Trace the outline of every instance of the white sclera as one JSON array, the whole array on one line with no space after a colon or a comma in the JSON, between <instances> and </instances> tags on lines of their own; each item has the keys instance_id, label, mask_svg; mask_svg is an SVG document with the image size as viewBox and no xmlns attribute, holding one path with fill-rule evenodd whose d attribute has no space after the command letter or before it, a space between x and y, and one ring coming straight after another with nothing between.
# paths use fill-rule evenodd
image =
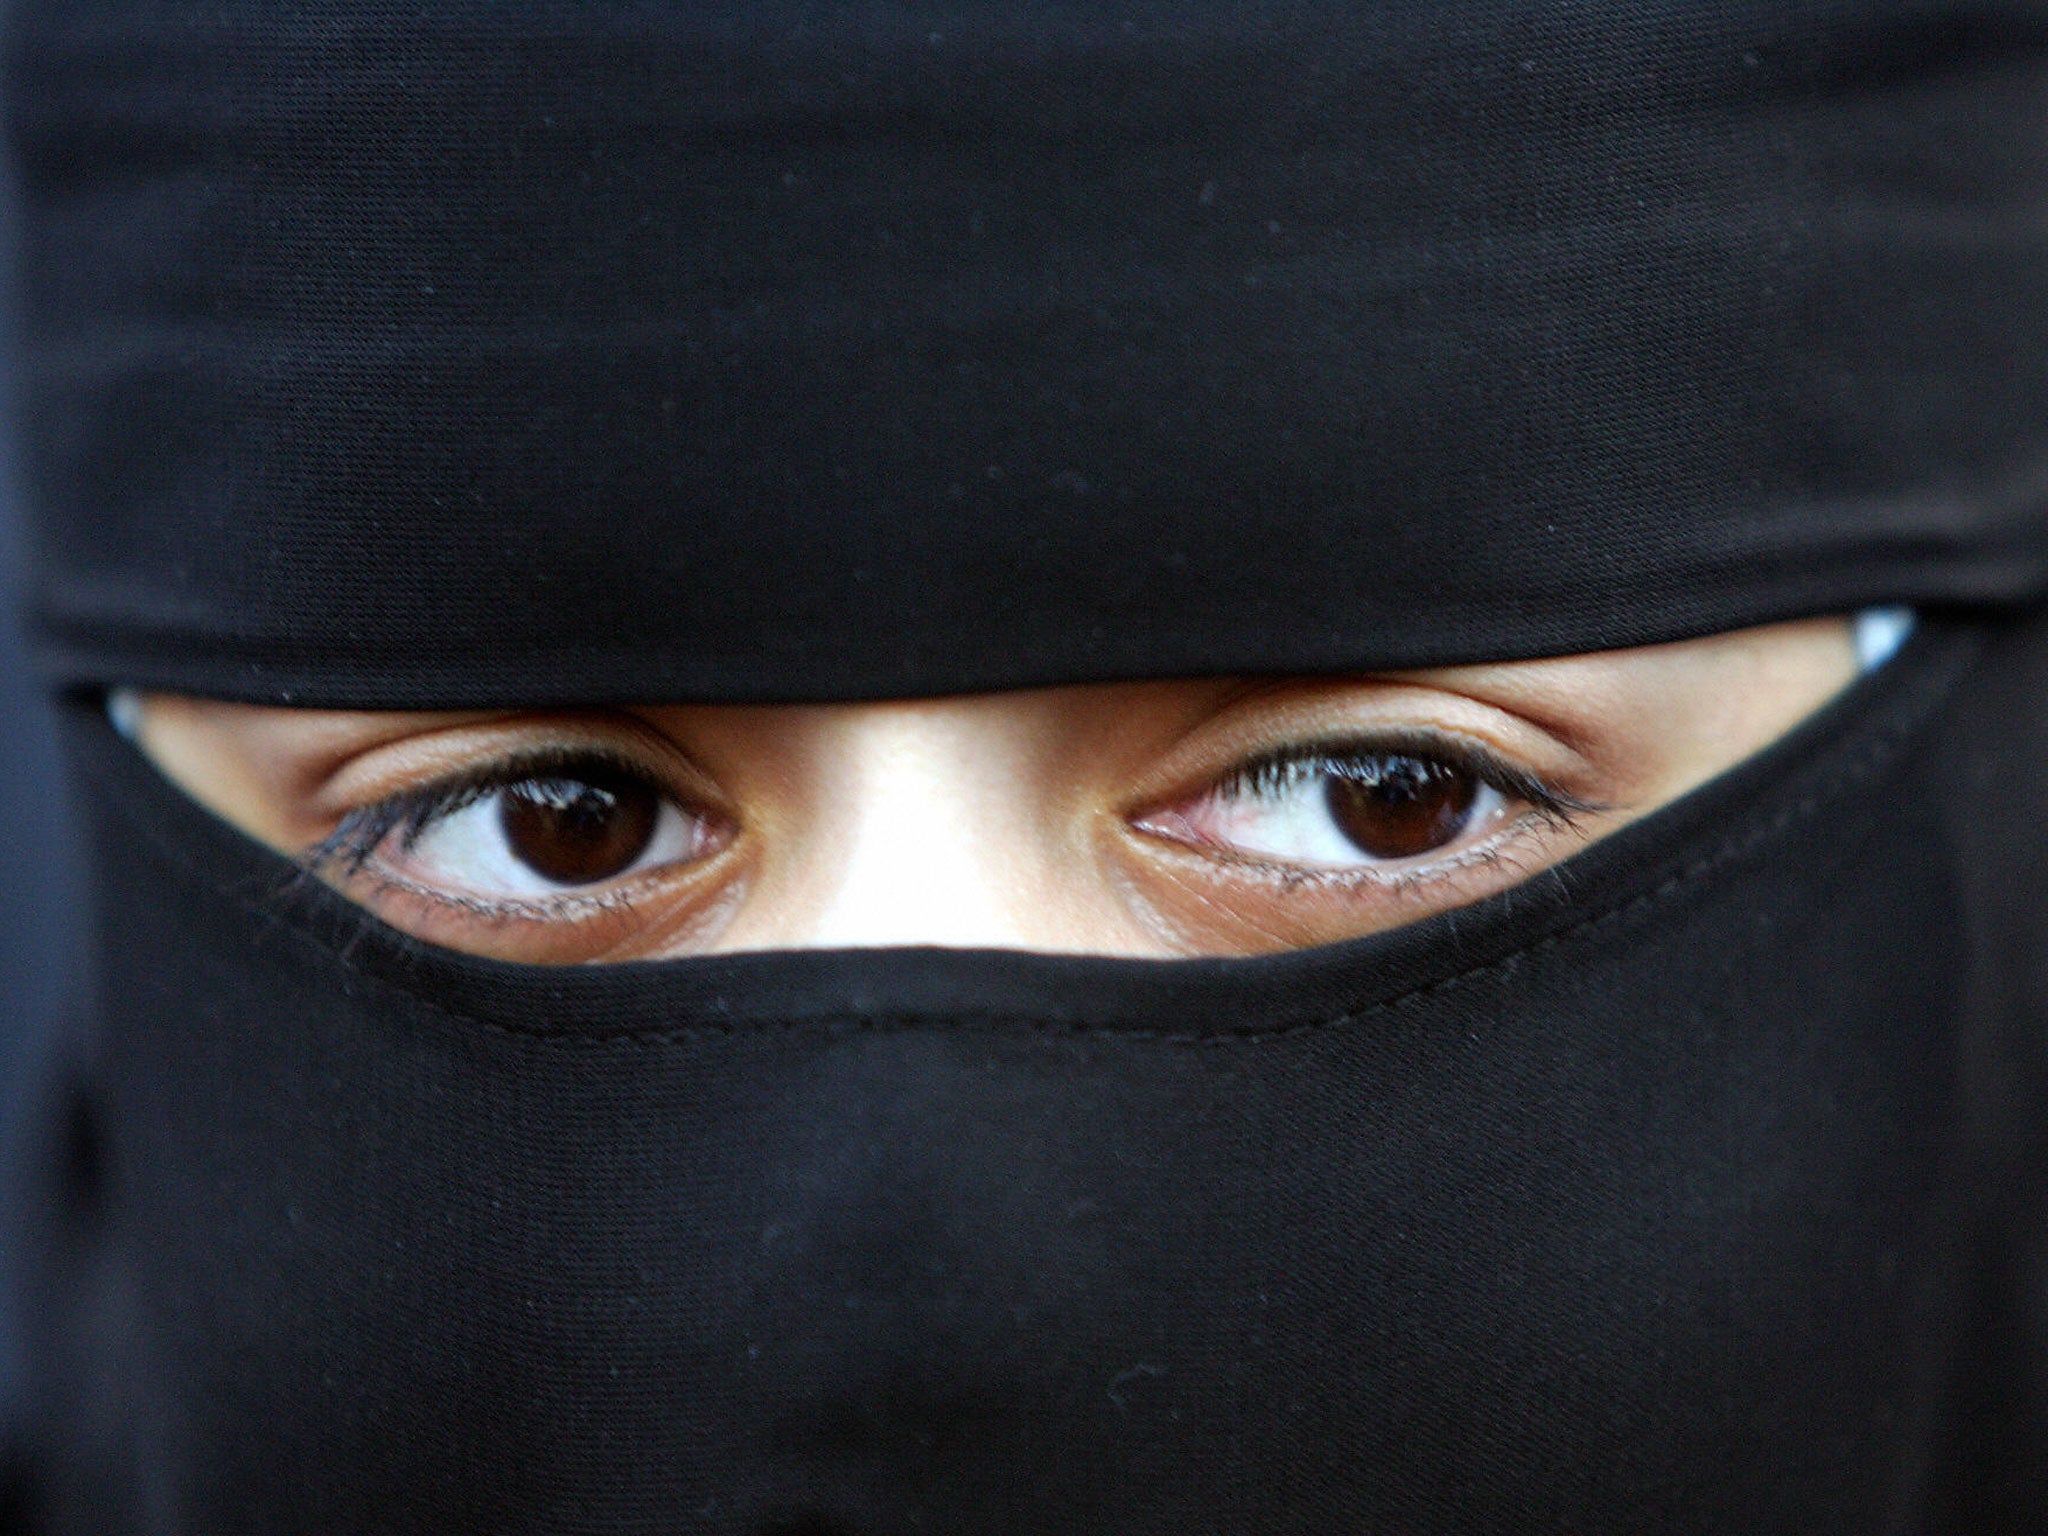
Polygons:
<instances>
[{"instance_id":1,"label":"white sclera","mask_svg":"<svg viewBox=\"0 0 2048 1536\"><path fill-rule=\"evenodd\" d=\"M1303 772L1276 785L1213 789L1182 815L1189 828L1204 840L1239 853L1297 864L1331 868L1351 868L1415 863L1442 853L1441 848L1413 859L1387 860L1363 851L1345 834L1327 802L1331 776L1326 772ZM1476 830L1499 822L1508 807L1505 797L1491 786L1480 784L1456 836L1445 843L1446 850Z\"/></svg>"},{"instance_id":2,"label":"white sclera","mask_svg":"<svg viewBox=\"0 0 2048 1536\"><path fill-rule=\"evenodd\" d=\"M511 899L555 896L592 887L560 884L543 876L519 858L507 839L503 824L503 790L496 790L453 812L431 821L396 863L413 880L487 899ZM695 856L701 841L699 825L674 803L663 800L648 845L616 879Z\"/></svg>"}]
</instances>

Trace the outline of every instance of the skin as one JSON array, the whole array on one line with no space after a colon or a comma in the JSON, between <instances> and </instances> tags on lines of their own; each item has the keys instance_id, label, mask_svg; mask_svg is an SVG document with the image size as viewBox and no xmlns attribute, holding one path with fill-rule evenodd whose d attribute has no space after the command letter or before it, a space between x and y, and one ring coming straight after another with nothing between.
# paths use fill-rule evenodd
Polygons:
<instances>
[{"instance_id":1,"label":"skin","mask_svg":"<svg viewBox=\"0 0 2048 1536\"><path fill-rule=\"evenodd\" d=\"M632 763L688 810L694 854L580 890L535 899L469 886L395 834L360 858L320 862L320 874L393 925L454 948L536 963L592 962L764 948L939 944L1161 957L1246 954L1337 941L1481 899L1663 805L1775 740L1857 674L1847 621L1825 618L1634 651L1336 679L1215 679L1117 684L877 704L438 714L285 710L157 694L142 699L137 740L169 777L226 820L288 856L303 858L367 805L532 748L605 750ZM1244 837L1246 790L1217 790L1246 759L1311 742L1379 743L1392 733L1411 751L1435 742L1478 747L1582 807L1550 816L1509 794L1463 836L1418 859L1304 859ZM1324 802L1304 790L1275 824L1291 826Z\"/></svg>"}]
</instances>

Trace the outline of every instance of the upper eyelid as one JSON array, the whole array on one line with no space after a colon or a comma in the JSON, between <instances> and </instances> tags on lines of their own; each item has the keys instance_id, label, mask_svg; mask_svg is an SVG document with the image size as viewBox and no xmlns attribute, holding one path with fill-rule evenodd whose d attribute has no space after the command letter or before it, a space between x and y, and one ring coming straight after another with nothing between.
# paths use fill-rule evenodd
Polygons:
<instances>
[{"instance_id":1,"label":"upper eyelid","mask_svg":"<svg viewBox=\"0 0 2048 1536\"><path fill-rule=\"evenodd\" d=\"M668 732L632 710L508 712L491 718L456 721L365 743L328 766L308 788L309 799L329 815L469 781L500 781L584 762L600 762L659 786L683 803L719 803L719 787Z\"/></svg>"},{"instance_id":2,"label":"upper eyelid","mask_svg":"<svg viewBox=\"0 0 2048 1536\"><path fill-rule=\"evenodd\" d=\"M1497 788L1579 813L1612 809L1560 787L1543 774L1470 737L1432 727L1392 726L1310 736L1257 749L1222 771L1210 770L1194 788L1203 790L1249 781L1262 771L1298 765L1331 764L1403 756L1438 760L1462 769ZM422 782L402 787L344 813L344 817L374 811L446 813L484 793L532 778L554 775L571 776L579 769L596 768L645 783L688 809L703 799L678 787L675 772L649 765L638 756L609 743L591 741L515 746L471 765L438 773Z\"/></svg>"},{"instance_id":3,"label":"upper eyelid","mask_svg":"<svg viewBox=\"0 0 2048 1536\"><path fill-rule=\"evenodd\" d=\"M574 777L577 771L595 768L607 773L640 780L673 799L681 799L661 778L627 755L609 747L594 744L589 746L554 745L516 749L498 758L438 778L388 797L386 803L408 801L432 807L471 803L481 795L525 781L545 777Z\"/></svg>"},{"instance_id":4,"label":"upper eyelid","mask_svg":"<svg viewBox=\"0 0 2048 1536\"><path fill-rule=\"evenodd\" d=\"M1397 753L1443 757L1487 771L1498 785L1544 787L1561 813L1609 809L1617 764L1581 732L1568 732L1525 708L1424 679L1363 677L1352 679L1285 678L1234 694L1185 728L1135 779L1117 808L1124 816L1142 816L1201 794L1261 759Z\"/></svg>"}]
</instances>

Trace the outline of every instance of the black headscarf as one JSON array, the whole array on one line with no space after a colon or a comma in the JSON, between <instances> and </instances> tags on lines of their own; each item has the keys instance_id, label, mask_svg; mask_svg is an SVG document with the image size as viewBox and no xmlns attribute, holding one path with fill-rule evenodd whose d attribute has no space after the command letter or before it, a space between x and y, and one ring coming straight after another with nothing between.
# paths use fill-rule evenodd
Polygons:
<instances>
[{"instance_id":1,"label":"black headscarf","mask_svg":"<svg viewBox=\"0 0 2048 1536\"><path fill-rule=\"evenodd\" d=\"M67 696L100 922L71 1079L52 1101L31 1493L48 1530L809 1533L2006 1533L2048 1526L2048 1068L2043 1062L2048 810L2048 401L2048 5L2007 0L1173 2L50 3L15 7L7 92L24 228L20 378L39 658ZM1899 658L1757 760L1478 907L1351 943L1263 960L1152 962L931 950L749 955L551 971L451 955L388 929L182 799L105 725L91 692L125 684L268 702L370 707L882 697L1138 676L1334 671L1537 656L1678 638L1881 601L1929 615Z\"/></svg>"}]
</instances>

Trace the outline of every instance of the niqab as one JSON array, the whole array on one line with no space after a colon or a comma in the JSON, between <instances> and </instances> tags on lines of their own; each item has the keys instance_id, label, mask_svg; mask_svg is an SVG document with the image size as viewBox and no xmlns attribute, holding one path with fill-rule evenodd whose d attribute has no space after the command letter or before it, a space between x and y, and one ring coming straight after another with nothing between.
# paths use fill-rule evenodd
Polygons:
<instances>
[{"instance_id":1,"label":"niqab","mask_svg":"<svg viewBox=\"0 0 2048 1536\"><path fill-rule=\"evenodd\" d=\"M68 1078L50 1098L32 1505L49 1531L916 1533L1993 1533L2048 1525L2047 860L2048 324L2048 6L1994 0L1531 4L1177 3L62 3L14 8L8 107L22 217L20 398L38 659L65 696L99 914ZM450 954L394 932L185 801L108 726L95 694L120 685L340 708L857 699L1151 676L1366 670L1645 644L1880 602L1924 613L1902 654L1766 753L1572 860L1479 905L1339 946L1250 960L1156 962L935 949L788 953L544 970Z\"/></svg>"}]
</instances>

